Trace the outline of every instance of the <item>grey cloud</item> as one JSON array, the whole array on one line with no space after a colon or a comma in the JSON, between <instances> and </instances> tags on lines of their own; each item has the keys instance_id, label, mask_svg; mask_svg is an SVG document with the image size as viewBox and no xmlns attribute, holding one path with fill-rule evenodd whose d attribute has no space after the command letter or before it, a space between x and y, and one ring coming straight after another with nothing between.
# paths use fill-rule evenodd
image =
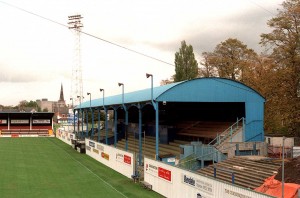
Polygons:
<instances>
[{"instance_id":1,"label":"grey cloud","mask_svg":"<svg viewBox=\"0 0 300 198\"><path fill-rule=\"evenodd\" d=\"M4 82L19 83L23 82L24 83L34 82L42 80L38 75L31 73L30 72L25 70L23 71L7 71L6 69L6 72L2 72L0 75L0 82Z\"/></svg>"},{"instance_id":2,"label":"grey cloud","mask_svg":"<svg viewBox=\"0 0 300 198\"><path fill-rule=\"evenodd\" d=\"M11 68L4 68L4 67L0 65L0 68L2 72L0 74L0 82L20 83L40 82L43 82L51 80L56 78L59 76L67 76L64 72L60 71L52 71L50 70L41 72L41 70L40 69L38 73L36 70L31 70L27 68L24 68L24 70L15 70Z\"/></svg>"},{"instance_id":3,"label":"grey cloud","mask_svg":"<svg viewBox=\"0 0 300 198\"><path fill-rule=\"evenodd\" d=\"M259 11L252 9L247 12L241 14L226 18L221 22L220 26L216 27L214 33L210 32L204 32L198 36L198 35L195 37L201 38L202 41L212 41L208 43L207 42L203 47L199 46L195 48L201 51L212 51L215 46L228 38L237 38L245 44L250 48L254 49L256 52L260 52L262 50L259 44L260 40L260 35L265 32L270 31L267 25L267 21L271 18L270 13L267 13L260 10ZM196 40L197 38L193 37L192 40ZM204 43L206 42L202 42L200 43Z\"/></svg>"},{"instance_id":4,"label":"grey cloud","mask_svg":"<svg viewBox=\"0 0 300 198\"><path fill-rule=\"evenodd\" d=\"M214 22L214 24L209 24L205 27L205 22L199 22L199 25L188 30L183 34L181 39L167 42L157 43L153 43L147 42L146 44L150 45L156 48L167 51L172 51L175 53L179 49L181 40L185 40L187 43L192 45L196 54L200 54L206 51L213 51L216 45L225 40L229 38L237 38L249 47L253 49L258 53L262 51L260 44L259 46L260 38L261 33L271 32L267 25L267 21L273 17L271 13L266 12L265 10L251 8L242 13L238 13L235 15Z\"/></svg>"}]
</instances>

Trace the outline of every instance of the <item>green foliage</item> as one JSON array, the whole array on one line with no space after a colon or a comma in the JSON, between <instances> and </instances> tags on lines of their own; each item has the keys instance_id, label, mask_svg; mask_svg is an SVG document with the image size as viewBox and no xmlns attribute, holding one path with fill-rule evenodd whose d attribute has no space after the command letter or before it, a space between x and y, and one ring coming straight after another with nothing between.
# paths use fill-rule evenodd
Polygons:
<instances>
[{"instance_id":1,"label":"green foliage","mask_svg":"<svg viewBox=\"0 0 300 198\"><path fill-rule=\"evenodd\" d=\"M53 132L56 133L57 129L61 127L61 124L57 123L54 123L53 128Z\"/></svg>"},{"instance_id":2,"label":"green foliage","mask_svg":"<svg viewBox=\"0 0 300 198\"><path fill-rule=\"evenodd\" d=\"M84 120L86 120L86 113L88 113L88 122L91 123L92 123L92 114L90 110L86 110L88 111L85 111L84 116ZM98 122L99 121L98 117L99 118L98 110L93 110L94 123ZM102 111L100 111L100 121L105 121L105 113ZM81 118L81 115L80 116Z\"/></svg>"},{"instance_id":3,"label":"green foliage","mask_svg":"<svg viewBox=\"0 0 300 198\"><path fill-rule=\"evenodd\" d=\"M187 42L183 41L181 43L181 48L179 48L179 52L176 52L175 55L175 72L174 81L177 82L186 80L190 80L196 78L198 75L198 64L196 60L194 55L193 48L191 45L186 45L186 43Z\"/></svg>"},{"instance_id":4,"label":"green foliage","mask_svg":"<svg viewBox=\"0 0 300 198\"><path fill-rule=\"evenodd\" d=\"M31 100L31 101L25 103L25 107L37 107L37 105L38 107L37 102Z\"/></svg>"},{"instance_id":5,"label":"green foliage","mask_svg":"<svg viewBox=\"0 0 300 198\"><path fill-rule=\"evenodd\" d=\"M36 101L32 101L32 100L28 102L29 101L23 100L21 101L20 101L18 106L17 107L17 108L22 110L23 109L26 107L36 108L35 109L37 110L35 111L41 112L41 109L38 105Z\"/></svg>"}]
</instances>

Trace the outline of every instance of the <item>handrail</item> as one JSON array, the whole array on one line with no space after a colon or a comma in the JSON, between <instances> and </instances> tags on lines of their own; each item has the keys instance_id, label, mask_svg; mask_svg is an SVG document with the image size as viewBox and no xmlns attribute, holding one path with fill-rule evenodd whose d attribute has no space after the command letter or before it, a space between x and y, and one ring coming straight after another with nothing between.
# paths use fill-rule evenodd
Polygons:
<instances>
[{"instance_id":1,"label":"handrail","mask_svg":"<svg viewBox=\"0 0 300 198\"><path fill-rule=\"evenodd\" d=\"M233 128L237 129L239 126L239 124L242 120L242 127L244 127L245 120L243 116L242 118L239 119L233 124L224 131L210 142L208 145L218 145L224 140L228 137L234 135L232 134L233 132Z\"/></svg>"},{"instance_id":2,"label":"handrail","mask_svg":"<svg viewBox=\"0 0 300 198\"><path fill-rule=\"evenodd\" d=\"M213 152L204 154L205 155L196 156L195 153L193 153L180 160L180 162L175 166L180 167L178 166L182 167L183 164L197 160L198 160L206 156L210 155L214 154L213 155L218 153L219 154L224 157L225 160L227 157L227 156L223 154L222 150L227 150L231 148L233 148L236 146L234 145L229 145L229 147L223 148L220 150L213 146L214 145L208 145L214 148ZM257 135L256 135L251 138L245 141L246 142L254 138L255 137L259 136ZM194 158L187 160L188 157L192 157L194 155L195 156ZM220 162L222 160L221 158ZM183 161L184 160L186 161Z\"/></svg>"},{"instance_id":3,"label":"handrail","mask_svg":"<svg viewBox=\"0 0 300 198\"><path fill-rule=\"evenodd\" d=\"M223 153L213 146L211 145L208 146L212 148L212 152L201 155L197 155L195 152L195 151L191 154L180 160L178 164L175 166L179 167L184 168L182 167L188 166L190 166L186 164L188 163L192 163L191 164L197 160L201 160L200 159L208 156L213 155L212 160L215 160L215 155L219 155L221 156L219 160L222 161L222 158L225 159L227 158L227 156L223 154Z\"/></svg>"},{"instance_id":4,"label":"handrail","mask_svg":"<svg viewBox=\"0 0 300 198\"><path fill-rule=\"evenodd\" d=\"M197 160L197 155L196 157L195 153L193 153L189 155L182 159L180 159L179 163L175 166L183 168L191 169L191 167L186 167L189 166L190 166L191 163ZM186 164L189 163L190 163L190 164Z\"/></svg>"}]
</instances>

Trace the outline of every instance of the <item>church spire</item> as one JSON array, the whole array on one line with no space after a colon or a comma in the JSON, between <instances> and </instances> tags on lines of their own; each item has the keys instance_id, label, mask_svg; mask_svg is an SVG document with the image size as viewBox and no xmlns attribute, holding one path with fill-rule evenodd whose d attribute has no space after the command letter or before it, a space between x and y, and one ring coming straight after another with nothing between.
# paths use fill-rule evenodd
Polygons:
<instances>
[{"instance_id":1,"label":"church spire","mask_svg":"<svg viewBox=\"0 0 300 198\"><path fill-rule=\"evenodd\" d=\"M59 101L64 101L63 87L62 82L61 85L60 96Z\"/></svg>"}]
</instances>

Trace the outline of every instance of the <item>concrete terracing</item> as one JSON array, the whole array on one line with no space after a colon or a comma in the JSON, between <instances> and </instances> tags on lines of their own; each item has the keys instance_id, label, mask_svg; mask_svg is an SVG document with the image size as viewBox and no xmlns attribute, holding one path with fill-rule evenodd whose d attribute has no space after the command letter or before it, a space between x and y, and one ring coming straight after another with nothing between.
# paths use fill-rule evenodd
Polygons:
<instances>
[{"instance_id":1,"label":"concrete terracing","mask_svg":"<svg viewBox=\"0 0 300 198\"><path fill-rule=\"evenodd\" d=\"M174 141L169 143L170 144L159 144L159 155L162 155L171 154L179 158L180 153L180 149L179 145L189 143L185 141L175 140ZM144 138L146 139L142 138L142 152L144 156L150 157L154 159L156 154L155 147L155 137L147 136ZM139 152L139 140L134 138L133 136L129 136L128 139L128 150L137 153ZM123 140L118 141L117 146L118 148L125 149L125 145L126 143L125 139L121 139Z\"/></svg>"},{"instance_id":2,"label":"concrete terracing","mask_svg":"<svg viewBox=\"0 0 300 198\"><path fill-rule=\"evenodd\" d=\"M214 177L214 166L216 169L216 178L222 180L232 183L232 174L234 174L234 184L236 184L248 188L254 189L262 185L265 179L273 175L276 175L279 168L281 164L273 162L269 160L260 158L256 156L254 159L251 155L251 158L245 157L235 157L207 167L196 171L201 174L209 176Z\"/></svg>"}]
</instances>

